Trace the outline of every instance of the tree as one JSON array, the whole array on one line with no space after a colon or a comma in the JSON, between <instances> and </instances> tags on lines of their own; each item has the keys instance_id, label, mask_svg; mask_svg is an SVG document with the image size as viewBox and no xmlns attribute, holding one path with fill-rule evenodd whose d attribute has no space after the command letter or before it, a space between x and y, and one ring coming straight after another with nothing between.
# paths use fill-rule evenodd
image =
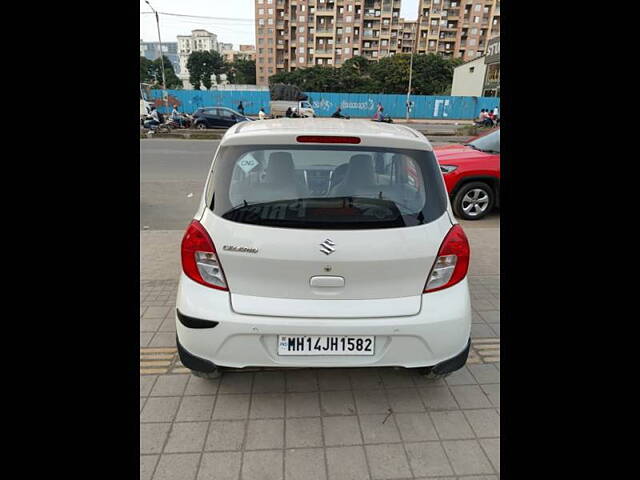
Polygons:
<instances>
[{"instance_id":1,"label":"tree","mask_svg":"<svg viewBox=\"0 0 640 480\"><path fill-rule=\"evenodd\" d=\"M231 62L227 62L225 65L225 71L232 84L249 84L254 85L256 82L256 65L255 60L251 60L243 58L238 58Z\"/></svg>"},{"instance_id":2,"label":"tree","mask_svg":"<svg viewBox=\"0 0 640 480\"><path fill-rule=\"evenodd\" d=\"M343 93L372 93L405 94L408 88L410 56L406 53L382 58L377 62L358 56L349 59L339 68L331 68L320 66L275 74L269 78L270 84L281 83L296 85L305 91L317 91ZM454 68L462 63L462 59L451 59L433 54L413 56L412 86L412 94L421 95L436 95L447 91L451 84Z\"/></svg>"},{"instance_id":3,"label":"tree","mask_svg":"<svg viewBox=\"0 0 640 480\"><path fill-rule=\"evenodd\" d=\"M140 83L150 83L153 88L162 88L162 62L160 58L152 61L142 56L140 58ZM170 61L166 56L163 56L166 85L166 88L173 89L181 86L182 83L175 73L173 66Z\"/></svg>"},{"instance_id":4,"label":"tree","mask_svg":"<svg viewBox=\"0 0 640 480\"><path fill-rule=\"evenodd\" d=\"M225 65L224 58L217 51L197 51L190 54L187 63L187 68L189 71L189 80L195 89L199 90L202 84L208 91L212 85L212 75L219 75L225 72Z\"/></svg>"}]
</instances>

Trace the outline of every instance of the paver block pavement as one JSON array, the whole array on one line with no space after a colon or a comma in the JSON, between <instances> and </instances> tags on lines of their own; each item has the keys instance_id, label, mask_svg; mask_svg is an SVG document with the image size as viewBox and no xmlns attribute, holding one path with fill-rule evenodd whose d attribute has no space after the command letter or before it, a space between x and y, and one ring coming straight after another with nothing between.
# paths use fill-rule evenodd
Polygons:
<instances>
[{"instance_id":1,"label":"paver block pavement","mask_svg":"<svg viewBox=\"0 0 640 480\"><path fill-rule=\"evenodd\" d=\"M438 412L431 412L430 415L434 423L435 427L440 439L444 440L476 438L474 432L461 411L442 411Z\"/></svg>"},{"instance_id":2,"label":"paver block pavement","mask_svg":"<svg viewBox=\"0 0 640 480\"><path fill-rule=\"evenodd\" d=\"M400 413L395 415L396 423L400 432L401 437L404 442L418 442L432 440L438 440L438 438L436 430L431 419L427 413Z\"/></svg>"},{"instance_id":3,"label":"paver block pavement","mask_svg":"<svg viewBox=\"0 0 640 480\"><path fill-rule=\"evenodd\" d=\"M209 420L212 414L215 400L215 396L209 396L203 395L199 396L184 396L176 417L176 421L202 421Z\"/></svg>"},{"instance_id":4,"label":"paver block pavement","mask_svg":"<svg viewBox=\"0 0 640 480\"><path fill-rule=\"evenodd\" d=\"M440 442L421 442L419 443L407 443L406 448L410 464L413 471L416 476L451 475L453 471L450 465L442 445Z\"/></svg>"},{"instance_id":5,"label":"paver block pavement","mask_svg":"<svg viewBox=\"0 0 640 480\"><path fill-rule=\"evenodd\" d=\"M213 452L211 453L203 453L201 461L200 468L198 473L197 480L238 480L240 473L242 452Z\"/></svg>"},{"instance_id":6,"label":"paver block pavement","mask_svg":"<svg viewBox=\"0 0 640 480\"><path fill-rule=\"evenodd\" d=\"M175 422L172 426L167 443L164 449L164 453L194 453L202 451L206 436L209 422L195 422L179 423Z\"/></svg>"},{"instance_id":7,"label":"paver block pavement","mask_svg":"<svg viewBox=\"0 0 640 480\"><path fill-rule=\"evenodd\" d=\"M325 463L325 458L323 449L318 448L314 449L305 449L287 450L285 453L285 480L326 480L327 478Z\"/></svg>"},{"instance_id":8,"label":"paver block pavement","mask_svg":"<svg viewBox=\"0 0 640 480\"><path fill-rule=\"evenodd\" d=\"M140 420L142 423L149 422L172 422L174 419L182 397L149 397L141 413Z\"/></svg>"},{"instance_id":9,"label":"paver block pavement","mask_svg":"<svg viewBox=\"0 0 640 480\"><path fill-rule=\"evenodd\" d=\"M140 424L140 454L157 454L161 453L168 434L171 427L171 423L155 423L151 424Z\"/></svg>"},{"instance_id":10,"label":"paver block pavement","mask_svg":"<svg viewBox=\"0 0 640 480\"><path fill-rule=\"evenodd\" d=\"M242 468L242 480L283 480L283 464L284 458L282 449L273 451L248 451L244 453Z\"/></svg>"},{"instance_id":11,"label":"paver block pavement","mask_svg":"<svg viewBox=\"0 0 640 480\"><path fill-rule=\"evenodd\" d=\"M161 456L153 476L153 480L195 480L198 468L200 458L200 454L196 453L191 453L187 454L166 454Z\"/></svg>"},{"instance_id":12,"label":"paver block pavement","mask_svg":"<svg viewBox=\"0 0 640 480\"><path fill-rule=\"evenodd\" d=\"M365 449L372 477L374 480L401 479L412 476L406 454L401 444L385 444L383 445L366 445Z\"/></svg>"},{"instance_id":13,"label":"paver block pavement","mask_svg":"<svg viewBox=\"0 0 640 480\"><path fill-rule=\"evenodd\" d=\"M274 394L253 394L252 397L250 412L249 417L253 419L268 418L283 418L284 414L285 398L283 393L276 393Z\"/></svg>"},{"instance_id":14,"label":"paver block pavement","mask_svg":"<svg viewBox=\"0 0 640 480\"><path fill-rule=\"evenodd\" d=\"M321 418L288 418L285 423L286 435L286 448L319 447L323 447L322 429Z\"/></svg>"},{"instance_id":15,"label":"paver block pavement","mask_svg":"<svg viewBox=\"0 0 640 480\"><path fill-rule=\"evenodd\" d=\"M370 477L363 446L352 446L350 447L339 447L327 448L326 451L328 470L328 477L332 480L369 480Z\"/></svg>"},{"instance_id":16,"label":"paver block pavement","mask_svg":"<svg viewBox=\"0 0 640 480\"><path fill-rule=\"evenodd\" d=\"M322 420L325 446L339 446L358 445L363 443L357 416L335 416L333 417L323 417Z\"/></svg>"},{"instance_id":17,"label":"paver block pavement","mask_svg":"<svg viewBox=\"0 0 640 480\"><path fill-rule=\"evenodd\" d=\"M444 441L443 444L445 451L452 465L455 474L460 475L482 474L487 473L494 473L493 469L488 459L479 444L476 440L458 440L454 441Z\"/></svg>"},{"instance_id":18,"label":"paver block pavement","mask_svg":"<svg viewBox=\"0 0 640 480\"><path fill-rule=\"evenodd\" d=\"M263 419L261 420L250 420L248 424L245 447L246 450L273 449L284 448L284 419Z\"/></svg>"},{"instance_id":19,"label":"paver block pavement","mask_svg":"<svg viewBox=\"0 0 640 480\"><path fill-rule=\"evenodd\" d=\"M493 437L495 438L500 437L500 417L495 409L482 409L478 410L465 410L464 414L475 433L478 438Z\"/></svg>"},{"instance_id":20,"label":"paver block pavement","mask_svg":"<svg viewBox=\"0 0 640 480\"><path fill-rule=\"evenodd\" d=\"M359 421L365 444L378 444L400 442L401 440L399 432L392 414L374 414L372 415L359 415Z\"/></svg>"},{"instance_id":21,"label":"paver block pavement","mask_svg":"<svg viewBox=\"0 0 640 480\"><path fill-rule=\"evenodd\" d=\"M205 444L205 451L236 451L241 449L244 441L246 427L245 426L246 422L242 420L237 420L233 421L211 421L208 434Z\"/></svg>"}]
</instances>

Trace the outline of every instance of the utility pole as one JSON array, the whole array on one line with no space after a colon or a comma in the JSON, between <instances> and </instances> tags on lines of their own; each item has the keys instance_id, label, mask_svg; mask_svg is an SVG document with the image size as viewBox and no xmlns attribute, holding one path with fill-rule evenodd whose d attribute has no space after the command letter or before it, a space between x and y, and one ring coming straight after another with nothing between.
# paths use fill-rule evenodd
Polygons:
<instances>
[{"instance_id":1,"label":"utility pole","mask_svg":"<svg viewBox=\"0 0 640 480\"><path fill-rule=\"evenodd\" d=\"M416 37L414 45L411 51L410 60L409 79L407 95L406 106L406 120L409 121L410 102L410 98L412 79L412 70L414 50L416 50L418 42L418 37L420 33L420 26L422 14L418 14L417 25Z\"/></svg>"},{"instance_id":2,"label":"utility pole","mask_svg":"<svg viewBox=\"0 0 640 480\"><path fill-rule=\"evenodd\" d=\"M163 53L161 37L160 32L159 21L159 17L158 13L151 5L148 0L145 0L145 3L147 3L154 13L156 18L159 42L162 74L162 78L163 98L168 114L168 101L166 89L165 73L163 57Z\"/></svg>"}]
</instances>

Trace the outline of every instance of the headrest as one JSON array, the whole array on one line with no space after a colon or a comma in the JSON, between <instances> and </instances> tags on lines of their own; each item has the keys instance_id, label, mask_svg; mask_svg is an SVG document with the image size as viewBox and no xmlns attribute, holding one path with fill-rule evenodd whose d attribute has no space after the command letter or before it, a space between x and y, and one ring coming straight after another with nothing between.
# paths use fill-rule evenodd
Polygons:
<instances>
[{"instance_id":1,"label":"headrest","mask_svg":"<svg viewBox=\"0 0 640 480\"><path fill-rule=\"evenodd\" d=\"M372 156L365 154L358 154L351 157L349 164L348 170L346 174L344 183L350 186L368 186L373 185L376 183Z\"/></svg>"},{"instance_id":2,"label":"headrest","mask_svg":"<svg viewBox=\"0 0 640 480\"><path fill-rule=\"evenodd\" d=\"M392 164L396 174L396 182L400 184L406 184L408 181L407 167L408 165L408 159L405 155L399 154L394 154L392 157Z\"/></svg>"},{"instance_id":3,"label":"headrest","mask_svg":"<svg viewBox=\"0 0 640 480\"><path fill-rule=\"evenodd\" d=\"M268 166L265 171L265 177L264 181L267 183L291 183L295 181L295 171L291 153L287 152L275 152L270 154Z\"/></svg>"}]
</instances>

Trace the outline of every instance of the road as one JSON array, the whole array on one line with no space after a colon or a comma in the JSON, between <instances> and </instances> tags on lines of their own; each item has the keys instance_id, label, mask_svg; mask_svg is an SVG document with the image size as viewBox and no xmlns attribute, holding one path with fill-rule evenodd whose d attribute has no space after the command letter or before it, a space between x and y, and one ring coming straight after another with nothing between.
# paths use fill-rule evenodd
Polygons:
<instances>
[{"instance_id":1,"label":"road","mask_svg":"<svg viewBox=\"0 0 640 480\"><path fill-rule=\"evenodd\" d=\"M199 203L207 173L219 141L215 140L207 140L141 139L140 147L140 230L183 230L189 222ZM464 227L481 228L492 228L499 227L499 214L494 214L481 221L469 222L462 222ZM438 141L432 144L438 145Z\"/></svg>"}]
</instances>

